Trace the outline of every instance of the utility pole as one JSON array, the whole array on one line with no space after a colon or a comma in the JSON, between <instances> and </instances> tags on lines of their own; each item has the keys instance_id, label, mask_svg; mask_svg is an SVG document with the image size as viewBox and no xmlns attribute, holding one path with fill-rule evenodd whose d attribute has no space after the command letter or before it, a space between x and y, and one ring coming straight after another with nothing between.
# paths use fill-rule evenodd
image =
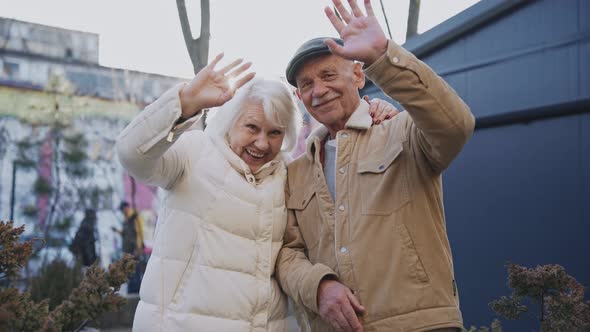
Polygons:
<instances>
[{"instance_id":1,"label":"utility pole","mask_svg":"<svg viewBox=\"0 0 590 332\"><path fill-rule=\"evenodd\" d=\"M408 16L407 28L406 35L406 40L417 34L417 30L419 18L420 6L420 0L410 0Z\"/></svg>"},{"instance_id":2,"label":"utility pole","mask_svg":"<svg viewBox=\"0 0 590 332\"><path fill-rule=\"evenodd\" d=\"M16 175L17 168L18 162L17 160L14 160L12 164L13 164L12 175L11 191L10 208L10 216L9 220L14 222L14 215L15 195Z\"/></svg>"}]
</instances>

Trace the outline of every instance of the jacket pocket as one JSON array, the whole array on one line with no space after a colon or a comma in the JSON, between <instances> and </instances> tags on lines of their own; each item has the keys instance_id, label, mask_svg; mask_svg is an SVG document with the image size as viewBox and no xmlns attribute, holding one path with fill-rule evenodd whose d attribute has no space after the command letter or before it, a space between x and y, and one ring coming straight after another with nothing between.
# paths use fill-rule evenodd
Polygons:
<instances>
[{"instance_id":1,"label":"jacket pocket","mask_svg":"<svg viewBox=\"0 0 590 332\"><path fill-rule=\"evenodd\" d=\"M357 171L359 174L359 178L361 193L361 211L363 215L389 215L403 206L410 201L407 174L404 160L403 145L399 141L380 155L374 156L368 156L367 159L359 161Z\"/></svg>"},{"instance_id":2,"label":"jacket pocket","mask_svg":"<svg viewBox=\"0 0 590 332\"><path fill-rule=\"evenodd\" d=\"M395 230L399 236L401 240L402 252L405 257L409 271L409 275L411 279L420 283L427 283L429 280L428 276L417 251L413 240L405 224L401 221L397 221L395 224L396 226Z\"/></svg>"},{"instance_id":3,"label":"jacket pocket","mask_svg":"<svg viewBox=\"0 0 590 332\"><path fill-rule=\"evenodd\" d=\"M184 302L183 294L187 285L188 280L193 272L194 268L198 255L199 247L198 240L198 236L199 231L197 230L193 239L193 243L192 248L188 257L186 264L179 277L178 282L172 294L171 301L171 307L176 308L181 308ZM188 294L189 297L193 295ZM164 270L163 273L167 273Z\"/></svg>"},{"instance_id":4,"label":"jacket pocket","mask_svg":"<svg viewBox=\"0 0 590 332\"><path fill-rule=\"evenodd\" d=\"M316 248L319 242L320 236L322 232L322 222L319 213L319 208L315 192L312 188L304 188L306 189L292 194L286 202L287 208L294 211L302 237L305 242L306 246L308 252Z\"/></svg>"}]
</instances>

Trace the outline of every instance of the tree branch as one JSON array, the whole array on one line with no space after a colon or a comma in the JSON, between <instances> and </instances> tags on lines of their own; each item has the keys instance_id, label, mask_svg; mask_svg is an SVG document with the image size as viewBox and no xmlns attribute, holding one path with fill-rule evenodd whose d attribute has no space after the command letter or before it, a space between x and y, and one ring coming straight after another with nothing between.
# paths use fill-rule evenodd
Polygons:
<instances>
[{"instance_id":1,"label":"tree branch","mask_svg":"<svg viewBox=\"0 0 590 332\"><path fill-rule=\"evenodd\" d=\"M185 43L192 63L195 74L207 65L208 59L210 32L210 11L209 0L201 0L201 29L199 38L195 39L193 38L186 9L185 0L177 0L177 6Z\"/></svg>"}]
</instances>

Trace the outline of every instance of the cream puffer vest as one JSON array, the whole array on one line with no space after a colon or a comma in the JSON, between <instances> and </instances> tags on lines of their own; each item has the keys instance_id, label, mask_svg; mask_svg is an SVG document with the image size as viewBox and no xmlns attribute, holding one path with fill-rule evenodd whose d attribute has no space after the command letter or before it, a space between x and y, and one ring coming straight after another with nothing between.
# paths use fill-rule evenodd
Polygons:
<instances>
[{"instance_id":1,"label":"cream puffer vest","mask_svg":"<svg viewBox=\"0 0 590 332\"><path fill-rule=\"evenodd\" d=\"M287 300L274 278L275 260L281 247L286 223L284 192L286 168L280 157L263 166L263 171L253 175L242 160L230 150L223 138L212 137L199 129L185 132L197 119L190 120L175 128L174 123L181 114L177 86L165 94L139 114L121 134L117 140L117 153L122 164L132 176L146 183L164 188L166 193L159 212L154 247L141 285L140 301L135 314L133 331L288 331Z\"/></svg>"}]
</instances>

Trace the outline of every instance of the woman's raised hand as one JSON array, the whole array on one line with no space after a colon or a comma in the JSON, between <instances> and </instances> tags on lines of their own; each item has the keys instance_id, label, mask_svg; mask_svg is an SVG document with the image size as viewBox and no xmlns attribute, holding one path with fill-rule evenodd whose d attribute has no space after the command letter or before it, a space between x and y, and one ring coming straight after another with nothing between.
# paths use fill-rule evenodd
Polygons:
<instances>
[{"instance_id":1,"label":"woman's raised hand","mask_svg":"<svg viewBox=\"0 0 590 332\"><path fill-rule=\"evenodd\" d=\"M255 75L254 71L241 76L251 65L251 61L243 64L243 59L238 59L219 70L215 70L215 67L223 57L223 53L219 53L208 65L198 72L191 82L184 86L180 93L180 98L183 118L187 118L191 117L201 110L222 105L233 97L236 90L252 79ZM235 82L229 82L235 79Z\"/></svg>"}]
</instances>

